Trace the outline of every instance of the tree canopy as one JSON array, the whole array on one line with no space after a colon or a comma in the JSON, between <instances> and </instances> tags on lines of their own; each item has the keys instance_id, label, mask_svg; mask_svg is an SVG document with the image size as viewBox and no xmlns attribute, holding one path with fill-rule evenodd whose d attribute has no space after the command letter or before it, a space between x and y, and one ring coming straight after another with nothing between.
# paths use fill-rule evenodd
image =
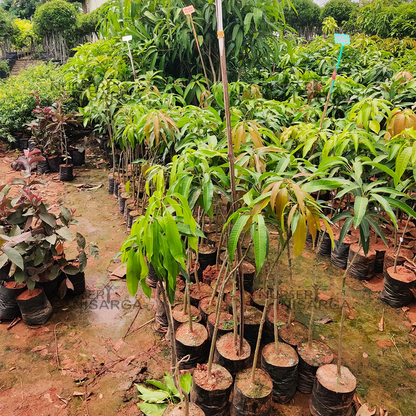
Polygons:
<instances>
[{"instance_id":1,"label":"tree canopy","mask_svg":"<svg viewBox=\"0 0 416 416\"><path fill-rule=\"evenodd\" d=\"M343 23L348 21L352 12L357 8L358 8L358 4L353 2L350 0L331 0L325 4L321 11L321 16L322 20L328 17L333 17L338 25L342 27Z\"/></svg>"},{"instance_id":2,"label":"tree canopy","mask_svg":"<svg viewBox=\"0 0 416 416\"><path fill-rule=\"evenodd\" d=\"M291 7L287 6L285 10L285 16L287 24L289 25L297 31L301 33L306 28L320 28L321 24L321 20L320 15L321 12L320 7L311 0L292 0L292 3L296 11Z\"/></svg>"}]
</instances>

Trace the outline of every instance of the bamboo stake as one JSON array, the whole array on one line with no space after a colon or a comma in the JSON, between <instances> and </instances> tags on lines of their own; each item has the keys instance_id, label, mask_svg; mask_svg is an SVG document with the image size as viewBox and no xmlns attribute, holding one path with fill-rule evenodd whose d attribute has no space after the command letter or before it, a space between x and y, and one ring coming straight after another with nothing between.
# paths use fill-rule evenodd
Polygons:
<instances>
[{"instance_id":1,"label":"bamboo stake","mask_svg":"<svg viewBox=\"0 0 416 416\"><path fill-rule=\"evenodd\" d=\"M232 138L230 108L228 84L227 67L225 51L225 45L222 8L222 0L216 0L217 34L219 44L220 62L223 87L224 104L225 108L226 128L228 148L228 157L229 161L230 177L232 204L232 213L236 211L237 198L235 176L235 163ZM244 306L245 308L244 293L243 268L240 262L239 274L240 292L240 338L239 351L241 355L243 345L244 333ZM238 241L237 248L237 253L236 260L238 264L242 256L241 245Z\"/></svg>"},{"instance_id":2,"label":"bamboo stake","mask_svg":"<svg viewBox=\"0 0 416 416\"><path fill-rule=\"evenodd\" d=\"M342 349L342 345L343 329L345 318L345 307L347 303L345 299L342 305L341 321L340 326L339 342L338 349L337 369L337 371L338 379L341 375L341 369Z\"/></svg>"},{"instance_id":3,"label":"bamboo stake","mask_svg":"<svg viewBox=\"0 0 416 416\"><path fill-rule=\"evenodd\" d=\"M201 51L197 35L193 19L192 14L189 14L190 18L194 36L198 51L203 69L204 75L206 80L207 88L208 92L210 92L209 82L205 66Z\"/></svg>"}]
</instances>

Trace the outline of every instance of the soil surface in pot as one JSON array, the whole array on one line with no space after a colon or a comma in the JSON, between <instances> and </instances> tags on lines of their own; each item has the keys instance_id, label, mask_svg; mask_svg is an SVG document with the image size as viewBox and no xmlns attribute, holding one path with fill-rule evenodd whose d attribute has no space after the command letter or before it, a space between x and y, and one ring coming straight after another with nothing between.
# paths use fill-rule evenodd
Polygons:
<instances>
[{"instance_id":1,"label":"soil surface in pot","mask_svg":"<svg viewBox=\"0 0 416 416\"><path fill-rule=\"evenodd\" d=\"M221 366L216 364L212 364L211 377L208 377L207 364L198 365L193 375L194 380L197 385L205 390L210 391L221 390L225 390L230 387L233 381L232 377L226 369Z\"/></svg>"},{"instance_id":2,"label":"soil surface in pot","mask_svg":"<svg viewBox=\"0 0 416 416\"><path fill-rule=\"evenodd\" d=\"M267 363L277 367L292 367L298 364L299 359L297 354L294 348L284 343L278 343L278 348L276 352L275 342L265 346L262 351L262 356L266 359Z\"/></svg>"},{"instance_id":3,"label":"soil surface in pot","mask_svg":"<svg viewBox=\"0 0 416 416\"><path fill-rule=\"evenodd\" d=\"M180 326L176 331L176 339L186 346L191 346L196 347L202 345L206 340L208 336L206 328L202 324L194 323L192 326L192 331L190 330L189 325L186 323Z\"/></svg>"},{"instance_id":4,"label":"soil surface in pot","mask_svg":"<svg viewBox=\"0 0 416 416\"><path fill-rule=\"evenodd\" d=\"M17 298L19 300L28 300L37 296L42 292L42 289L38 288L34 288L36 289L32 290L33 291L27 290L20 294Z\"/></svg>"},{"instance_id":5,"label":"soil surface in pot","mask_svg":"<svg viewBox=\"0 0 416 416\"><path fill-rule=\"evenodd\" d=\"M220 315L219 321L218 328L224 330L231 330L234 328L234 324L233 317L231 314L225 312L221 312ZM215 313L211 313L208 318L209 323L213 326L215 326L217 314Z\"/></svg>"},{"instance_id":6,"label":"soil surface in pot","mask_svg":"<svg viewBox=\"0 0 416 416\"><path fill-rule=\"evenodd\" d=\"M266 397L271 394L273 387L272 381L271 380L267 373L257 367L255 374L254 383L252 382L251 377L251 369L244 370L237 374L236 379L236 385L242 392L244 396L255 399Z\"/></svg>"},{"instance_id":7,"label":"soil surface in pot","mask_svg":"<svg viewBox=\"0 0 416 416\"><path fill-rule=\"evenodd\" d=\"M249 344L245 339L243 342L243 346L241 354L238 354L238 345L240 344L235 345L234 338L234 333L230 333L223 336L218 340L216 344L217 348L221 353L222 356L229 360L235 361L247 359L251 353L251 349Z\"/></svg>"}]
</instances>

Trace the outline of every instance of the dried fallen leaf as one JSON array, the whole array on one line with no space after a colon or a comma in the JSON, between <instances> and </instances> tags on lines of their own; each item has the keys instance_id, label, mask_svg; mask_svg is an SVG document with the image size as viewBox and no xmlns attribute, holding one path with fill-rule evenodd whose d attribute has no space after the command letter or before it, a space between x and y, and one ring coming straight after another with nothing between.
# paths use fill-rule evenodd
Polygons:
<instances>
[{"instance_id":1,"label":"dried fallen leaf","mask_svg":"<svg viewBox=\"0 0 416 416\"><path fill-rule=\"evenodd\" d=\"M385 331L384 330L384 317L382 317L378 325L378 330L381 332Z\"/></svg>"},{"instance_id":2,"label":"dried fallen leaf","mask_svg":"<svg viewBox=\"0 0 416 416\"><path fill-rule=\"evenodd\" d=\"M74 391L73 396L77 397L84 396L84 394L85 393L81 392Z\"/></svg>"},{"instance_id":3,"label":"dried fallen leaf","mask_svg":"<svg viewBox=\"0 0 416 416\"><path fill-rule=\"evenodd\" d=\"M31 351L32 352L36 352L44 350L47 348L45 345L41 345L43 346L38 346L33 348Z\"/></svg>"},{"instance_id":4,"label":"dried fallen leaf","mask_svg":"<svg viewBox=\"0 0 416 416\"><path fill-rule=\"evenodd\" d=\"M404 307L402 307L402 311L405 313L410 310L410 308L406 306Z\"/></svg>"},{"instance_id":5,"label":"dried fallen leaf","mask_svg":"<svg viewBox=\"0 0 416 416\"><path fill-rule=\"evenodd\" d=\"M328 317L326 318L322 318L317 321L318 323L323 324L327 324L333 322L333 318Z\"/></svg>"},{"instance_id":6,"label":"dried fallen leaf","mask_svg":"<svg viewBox=\"0 0 416 416\"><path fill-rule=\"evenodd\" d=\"M322 269L325 270L329 269L328 268L328 267L327 263L323 263Z\"/></svg>"},{"instance_id":7,"label":"dried fallen leaf","mask_svg":"<svg viewBox=\"0 0 416 416\"><path fill-rule=\"evenodd\" d=\"M117 352L119 351L121 347L125 344L125 341L122 339L121 339L113 345L113 349Z\"/></svg>"},{"instance_id":8,"label":"dried fallen leaf","mask_svg":"<svg viewBox=\"0 0 416 416\"><path fill-rule=\"evenodd\" d=\"M327 301L333 298L332 297L332 296L324 294L325 293L322 293L318 294L318 297L320 300Z\"/></svg>"},{"instance_id":9,"label":"dried fallen leaf","mask_svg":"<svg viewBox=\"0 0 416 416\"><path fill-rule=\"evenodd\" d=\"M366 404L362 405L356 414L356 416L370 416L375 415L376 411L376 408L372 409L369 404Z\"/></svg>"},{"instance_id":10,"label":"dried fallen leaf","mask_svg":"<svg viewBox=\"0 0 416 416\"><path fill-rule=\"evenodd\" d=\"M362 353L363 358L368 358L369 355L368 354L364 352L363 355Z\"/></svg>"}]
</instances>

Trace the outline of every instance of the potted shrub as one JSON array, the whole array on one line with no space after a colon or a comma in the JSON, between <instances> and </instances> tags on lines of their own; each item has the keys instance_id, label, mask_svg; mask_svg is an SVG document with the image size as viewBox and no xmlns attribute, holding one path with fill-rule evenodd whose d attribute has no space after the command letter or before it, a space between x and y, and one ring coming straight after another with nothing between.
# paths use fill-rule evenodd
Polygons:
<instances>
[{"instance_id":1,"label":"potted shrub","mask_svg":"<svg viewBox=\"0 0 416 416\"><path fill-rule=\"evenodd\" d=\"M34 181L27 183L22 179L14 179L11 185L23 185L20 196L14 198L7 196L10 186L1 186L0 225L0 264L2 268L9 263L8 279L14 279L17 285L26 284L27 290L18 296L17 301L22 312L23 320L29 324L38 324L46 322L52 310L44 289L46 282L55 282L61 271L68 273L73 272L73 266L69 266L64 254L64 242L74 240L68 226L77 223L73 218L74 212L62 206L60 216L53 215L40 196L35 194L31 190L31 186L39 183L39 181ZM81 235L77 236L79 251L77 273L86 267L85 240ZM96 247L90 243L89 248L92 255L97 253Z\"/></svg>"}]
</instances>

